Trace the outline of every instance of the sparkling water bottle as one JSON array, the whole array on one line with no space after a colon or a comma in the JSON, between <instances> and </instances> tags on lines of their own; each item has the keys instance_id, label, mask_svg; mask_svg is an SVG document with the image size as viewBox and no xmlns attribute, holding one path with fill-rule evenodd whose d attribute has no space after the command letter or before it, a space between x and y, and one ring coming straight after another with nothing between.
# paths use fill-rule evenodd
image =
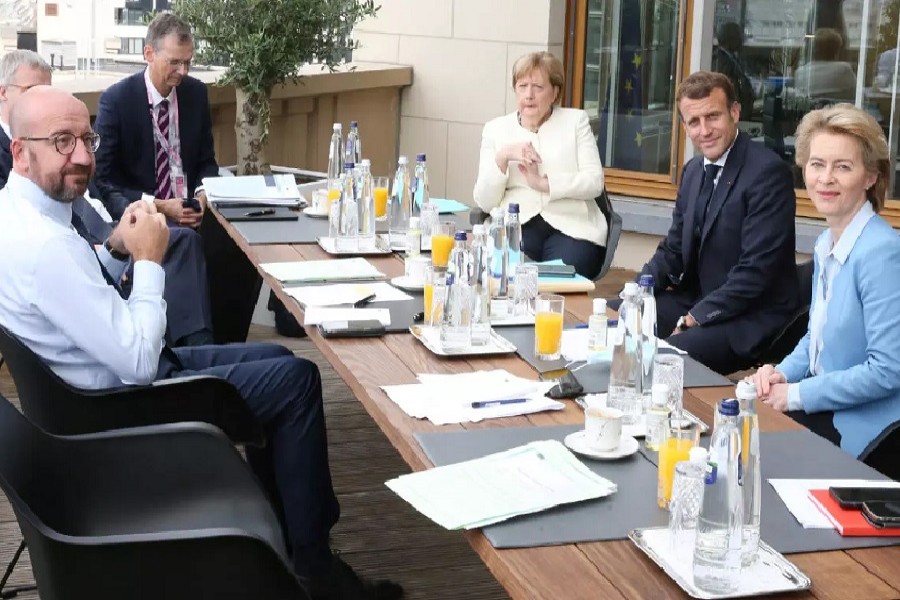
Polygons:
<instances>
[{"instance_id":1,"label":"sparkling water bottle","mask_svg":"<svg viewBox=\"0 0 900 600\"><path fill-rule=\"evenodd\" d=\"M491 271L493 280L491 296L492 319L505 319L509 311L508 285L509 281L508 247L504 219L504 212L502 208L496 206L491 212L491 222L488 233L489 242L491 246Z\"/></svg>"},{"instance_id":2,"label":"sparkling water bottle","mask_svg":"<svg viewBox=\"0 0 900 600\"><path fill-rule=\"evenodd\" d=\"M642 346L641 323L641 295L636 282L628 282L625 286L622 303L620 308L608 388L608 405L623 411L623 424L633 424L639 421L643 415L642 392Z\"/></svg>"},{"instance_id":3,"label":"sparkling water bottle","mask_svg":"<svg viewBox=\"0 0 900 600\"><path fill-rule=\"evenodd\" d=\"M657 337L657 318L656 303L653 290L654 286L653 276L648 274L640 275L639 284L641 291L642 317L642 399L644 410L648 410L652 402L651 393L653 381L653 368L658 346Z\"/></svg>"},{"instance_id":4,"label":"sparkling water bottle","mask_svg":"<svg viewBox=\"0 0 900 600\"><path fill-rule=\"evenodd\" d=\"M413 215L418 215L422 207L430 203L428 177L426 159L426 154L420 152L416 157L416 164L412 181L413 182L411 188L413 196Z\"/></svg>"},{"instance_id":5,"label":"sparkling water bottle","mask_svg":"<svg viewBox=\"0 0 900 600\"><path fill-rule=\"evenodd\" d=\"M353 163L348 162L344 166L344 172L341 182L341 194L339 199L335 201L340 203L339 219L337 227L338 233L335 242L336 251L351 252L358 250L359 239L358 220L358 211L355 168Z\"/></svg>"},{"instance_id":6,"label":"sparkling water bottle","mask_svg":"<svg viewBox=\"0 0 900 600\"><path fill-rule=\"evenodd\" d=\"M371 175L370 159L363 159L357 171L357 179L359 239L360 248L375 248L376 224L375 220L373 179Z\"/></svg>"},{"instance_id":7,"label":"sparkling water bottle","mask_svg":"<svg viewBox=\"0 0 900 600\"><path fill-rule=\"evenodd\" d=\"M446 279L446 291L445 300L441 323L440 338L442 348L446 351L463 350L470 348L471 344L471 288L469 276L470 254L466 247L466 233L461 231L455 234L454 245L449 258Z\"/></svg>"},{"instance_id":8,"label":"sparkling water bottle","mask_svg":"<svg viewBox=\"0 0 900 600\"><path fill-rule=\"evenodd\" d=\"M718 408L719 418L711 439L708 464L694 550L693 565L694 584L701 589L713 593L723 594L732 592L736 589L741 567L743 516L743 500L740 482L741 438L738 427L739 406L738 400L722 400Z\"/></svg>"},{"instance_id":9,"label":"sparkling water bottle","mask_svg":"<svg viewBox=\"0 0 900 600\"><path fill-rule=\"evenodd\" d=\"M412 215L412 206L407 156L400 156L398 160L398 167L394 179L391 192L389 234L391 248L398 250L406 250L406 236L409 226L409 220Z\"/></svg>"},{"instance_id":10,"label":"sparkling water bottle","mask_svg":"<svg viewBox=\"0 0 900 600\"><path fill-rule=\"evenodd\" d=\"M665 423L669 419L670 411L668 404L668 385L662 383L652 384L651 404L646 413L646 425L645 444L647 448L654 451L658 451L660 446L663 442L666 434L665 427Z\"/></svg>"},{"instance_id":11,"label":"sparkling water bottle","mask_svg":"<svg viewBox=\"0 0 900 600\"><path fill-rule=\"evenodd\" d=\"M344 163L351 162L358 165L362 159L361 152L361 142L358 130L358 121L350 121L350 129L347 136L344 152Z\"/></svg>"},{"instance_id":12,"label":"sparkling water bottle","mask_svg":"<svg viewBox=\"0 0 900 600\"><path fill-rule=\"evenodd\" d=\"M706 449L699 447L692 447L689 453L689 460L678 462L675 466L671 500L669 506L670 515L669 522L669 528L673 549L678 556L691 556L694 550L699 514L703 498L704 486L708 457Z\"/></svg>"},{"instance_id":13,"label":"sparkling water bottle","mask_svg":"<svg viewBox=\"0 0 900 600\"><path fill-rule=\"evenodd\" d=\"M743 527L741 560L742 566L750 566L755 562L758 554L760 535L761 486L759 433L759 422L755 406L757 394L755 383L747 381L741 381L737 384L736 393L740 409L738 425L741 436L741 484L743 500Z\"/></svg>"},{"instance_id":14,"label":"sparkling water bottle","mask_svg":"<svg viewBox=\"0 0 900 600\"><path fill-rule=\"evenodd\" d=\"M513 281L517 265L522 262L522 233L521 224L519 218L519 205L511 202L508 206L508 214L505 222L508 251L507 272L509 281Z\"/></svg>"},{"instance_id":15,"label":"sparkling water bottle","mask_svg":"<svg viewBox=\"0 0 900 600\"><path fill-rule=\"evenodd\" d=\"M490 257L491 249L487 242L484 226L476 223L473 227L473 238L470 250L472 262L471 266L472 294L472 335L472 346L482 346L488 343L491 331L490 320L491 305L490 296L490 283L491 279L490 264Z\"/></svg>"},{"instance_id":16,"label":"sparkling water bottle","mask_svg":"<svg viewBox=\"0 0 900 600\"><path fill-rule=\"evenodd\" d=\"M342 127L341 123L333 123L333 133L330 140L328 166L327 176L329 181L340 179L342 172L342 166L344 162L342 159L342 146L343 142L342 135Z\"/></svg>"}]
</instances>

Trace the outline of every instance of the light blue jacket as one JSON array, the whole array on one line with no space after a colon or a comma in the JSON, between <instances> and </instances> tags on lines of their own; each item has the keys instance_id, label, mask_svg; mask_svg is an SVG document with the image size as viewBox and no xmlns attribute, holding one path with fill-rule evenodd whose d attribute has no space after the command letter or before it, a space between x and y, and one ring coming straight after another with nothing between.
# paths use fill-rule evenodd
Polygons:
<instances>
[{"instance_id":1,"label":"light blue jacket","mask_svg":"<svg viewBox=\"0 0 900 600\"><path fill-rule=\"evenodd\" d=\"M783 373L789 383L799 382L800 399L806 412L834 411L834 425L841 435L841 448L856 457L890 424L900 419L900 237L884 219L875 214L866 225L834 281L828 306L819 361L824 373L815 377L810 374L809 352L810 334L808 330L795 349L776 368ZM816 258L812 284L818 287L821 266ZM813 304L817 295L814 288Z\"/></svg>"}]
</instances>

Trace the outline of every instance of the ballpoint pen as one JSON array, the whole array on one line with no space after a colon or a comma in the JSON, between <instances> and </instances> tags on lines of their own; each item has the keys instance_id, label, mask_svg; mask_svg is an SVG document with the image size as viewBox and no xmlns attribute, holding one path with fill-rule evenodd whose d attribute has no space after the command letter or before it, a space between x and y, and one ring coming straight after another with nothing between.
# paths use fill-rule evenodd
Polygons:
<instances>
[{"instance_id":1,"label":"ballpoint pen","mask_svg":"<svg viewBox=\"0 0 900 600\"><path fill-rule=\"evenodd\" d=\"M513 399L507 399L487 401L477 401L471 403L471 407L476 409L481 408L485 408L504 405L511 404L527 403L528 398L515 398Z\"/></svg>"},{"instance_id":2,"label":"ballpoint pen","mask_svg":"<svg viewBox=\"0 0 900 600\"><path fill-rule=\"evenodd\" d=\"M273 208L268 208L264 209L251 211L244 213L244 216L249 217L253 217L271 215L275 214L276 210Z\"/></svg>"},{"instance_id":3,"label":"ballpoint pen","mask_svg":"<svg viewBox=\"0 0 900 600\"><path fill-rule=\"evenodd\" d=\"M363 298L353 303L354 308L362 308L368 304L376 298L376 294L373 293L364 298Z\"/></svg>"}]
</instances>

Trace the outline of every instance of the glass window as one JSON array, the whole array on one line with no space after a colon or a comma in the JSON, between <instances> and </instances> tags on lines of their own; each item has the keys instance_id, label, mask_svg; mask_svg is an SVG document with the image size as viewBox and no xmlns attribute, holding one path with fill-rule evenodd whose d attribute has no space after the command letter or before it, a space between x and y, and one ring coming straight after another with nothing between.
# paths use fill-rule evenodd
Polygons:
<instances>
[{"instance_id":1,"label":"glass window","mask_svg":"<svg viewBox=\"0 0 900 600\"><path fill-rule=\"evenodd\" d=\"M673 132L678 133L673 118L679 39L679 29L683 3L679 0L588 0L585 28L585 57L583 65L583 108L589 113L604 166L645 173L669 175L673 173Z\"/></svg>"}]
</instances>

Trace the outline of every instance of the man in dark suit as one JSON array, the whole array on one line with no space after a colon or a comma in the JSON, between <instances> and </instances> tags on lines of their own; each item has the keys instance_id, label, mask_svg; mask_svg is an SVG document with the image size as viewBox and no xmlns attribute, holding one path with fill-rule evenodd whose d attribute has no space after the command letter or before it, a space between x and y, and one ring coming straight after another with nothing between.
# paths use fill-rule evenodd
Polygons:
<instances>
[{"instance_id":1,"label":"man in dark suit","mask_svg":"<svg viewBox=\"0 0 900 600\"><path fill-rule=\"evenodd\" d=\"M697 72L686 78L678 88L677 101L681 118L692 144L702 153L685 164L669 232L641 273L653 275L658 313L657 326L660 337L673 333L667 340L713 370L725 374L751 366L755 358L785 326L798 301L798 283L796 279L794 218L796 201L790 167L775 154L737 130L740 109L731 80L719 73Z\"/></svg>"},{"instance_id":2,"label":"man in dark suit","mask_svg":"<svg viewBox=\"0 0 900 600\"><path fill-rule=\"evenodd\" d=\"M206 269L201 240L193 230L180 227L171 231L163 265L166 275L165 298L167 302L167 319L166 340L169 345L178 346L209 344L213 342L209 296L206 284ZM0 57L0 190L4 187L12 166L9 131L9 116L18 98L27 90L38 85L51 85L51 68L40 55L28 50L17 50ZM80 235L94 246L103 245L114 229L85 197L73 201L73 224ZM130 293L131 271L121 287L125 298ZM101 197L92 180L87 193L92 199Z\"/></svg>"},{"instance_id":3,"label":"man in dark suit","mask_svg":"<svg viewBox=\"0 0 900 600\"><path fill-rule=\"evenodd\" d=\"M156 207L171 223L196 228L200 223L206 198L201 186L202 178L218 175L218 167L214 154L211 122L206 84L187 75L193 55L193 41L190 29L182 20L170 13L161 13L149 24L144 51L147 68L109 87L100 98L95 127L103 142L96 156L97 171L96 178L104 202L113 218L119 218L128 204L141 199L155 203Z\"/></svg>"}]
</instances>

